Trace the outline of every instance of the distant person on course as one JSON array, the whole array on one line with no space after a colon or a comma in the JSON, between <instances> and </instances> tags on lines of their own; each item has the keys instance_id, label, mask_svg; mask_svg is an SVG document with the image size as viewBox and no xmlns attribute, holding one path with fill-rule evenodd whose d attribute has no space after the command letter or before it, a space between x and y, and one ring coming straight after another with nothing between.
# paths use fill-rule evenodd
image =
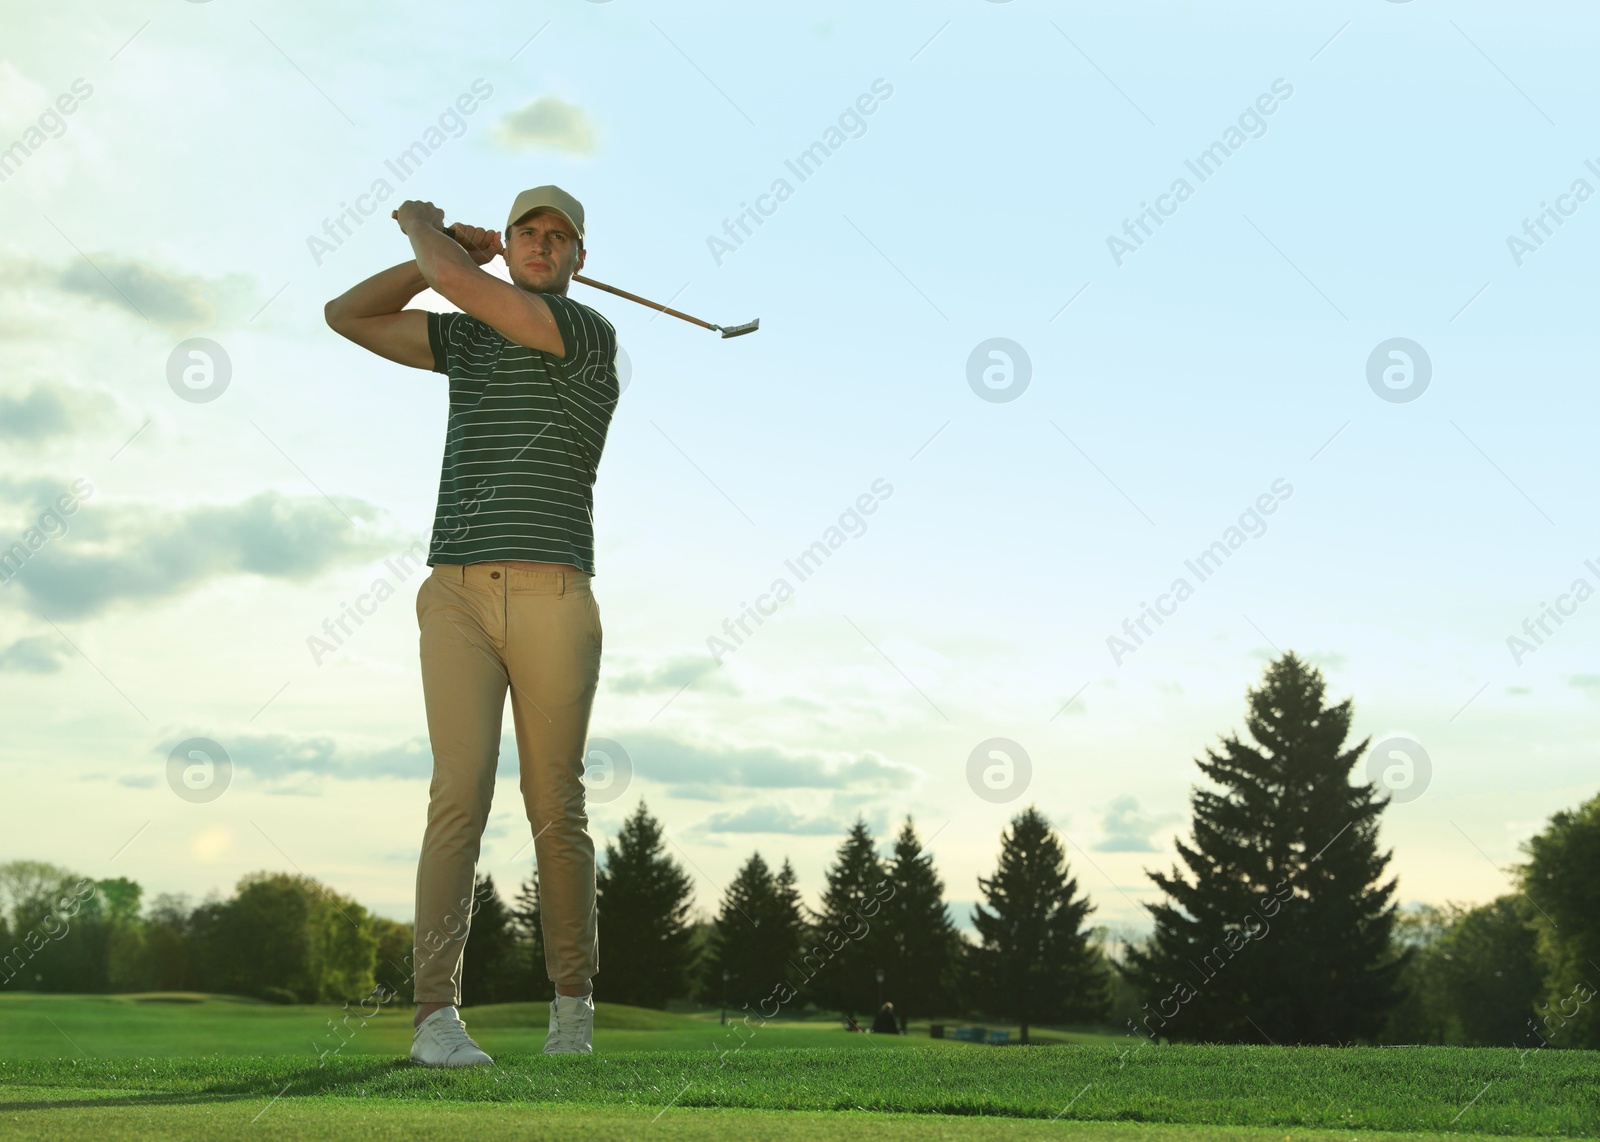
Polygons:
<instances>
[{"instance_id":1,"label":"distant person on course","mask_svg":"<svg viewBox=\"0 0 1600 1142\"><path fill-rule=\"evenodd\" d=\"M582 204L557 186L525 189L514 201L503 233L457 224L445 232L443 212L428 201L405 201L395 216L416 257L361 282L325 306L326 321L339 334L388 360L449 375L449 410L435 520L427 562L433 569L416 594L422 680L434 769L416 882L413 1061L430 1066L490 1065L493 1060L469 1037L460 1016L462 961L473 904L476 865L494 786L505 700L509 686L525 808L533 835L547 972L554 985L545 1053L586 1053L592 1051L592 978L598 970L594 844L588 832L582 772L602 649L602 622L593 594L593 486L618 392L615 328L598 312L566 297L572 275L585 265ZM462 310L443 314L403 307L428 287ZM504 255L511 284L479 268Z\"/></svg>"},{"instance_id":2,"label":"distant person on course","mask_svg":"<svg viewBox=\"0 0 1600 1142\"><path fill-rule=\"evenodd\" d=\"M881 1006L873 1021L872 1030L874 1034L900 1034L900 1027L897 1021L892 1002L885 1002Z\"/></svg>"}]
</instances>

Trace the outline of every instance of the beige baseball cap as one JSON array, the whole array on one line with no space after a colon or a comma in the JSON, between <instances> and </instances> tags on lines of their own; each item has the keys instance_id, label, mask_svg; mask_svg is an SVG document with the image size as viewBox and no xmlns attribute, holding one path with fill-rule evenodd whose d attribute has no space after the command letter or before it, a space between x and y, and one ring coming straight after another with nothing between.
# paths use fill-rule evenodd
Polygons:
<instances>
[{"instance_id":1,"label":"beige baseball cap","mask_svg":"<svg viewBox=\"0 0 1600 1142\"><path fill-rule=\"evenodd\" d=\"M584 244L584 212L582 203L559 187L552 185L545 185L521 191L517 196L509 214L506 228L508 233L518 222L537 209L546 208L561 214L573 229L580 246Z\"/></svg>"}]
</instances>

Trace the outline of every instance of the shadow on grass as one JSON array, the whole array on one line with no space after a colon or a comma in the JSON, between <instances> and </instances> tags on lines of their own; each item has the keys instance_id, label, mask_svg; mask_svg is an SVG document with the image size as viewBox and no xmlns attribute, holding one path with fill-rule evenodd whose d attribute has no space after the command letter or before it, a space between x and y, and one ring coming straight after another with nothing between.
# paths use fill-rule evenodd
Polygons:
<instances>
[{"instance_id":1,"label":"shadow on grass","mask_svg":"<svg viewBox=\"0 0 1600 1142\"><path fill-rule=\"evenodd\" d=\"M20 1112L33 1110L95 1107L114 1108L246 1101L263 1098L317 1096L339 1088L356 1087L398 1073L419 1072L425 1070L406 1058L359 1062L346 1060L336 1069L314 1064L287 1068L273 1075L258 1075L242 1080L212 1082L195 1091L156 1091L108 1095L102 1098L73 1098L0 1101L0 1112Z\"/></svg>"},{"instance_id":2,"label":"shadow on grass","mask_svg":"<svg viewBox=\"0 0 1600 1142\"><path fill-rule=\"evenodd\" d=\"M347 1057L336 1067L326 1067L319 1064L311 1064L287 1069L270 1078L259 1076L232 1082L218 1082L207 1085L204 1093L222 1095L276 1095L281 1091L298 1096L324 1094L336 1088L345 1088L399 1073L420 1073L433 1070L419 1066L408 1058L375 1059L371 1061L356 1061L357 1057ZM282 1079L285 1086L274 1085Z\"/></svg>"},{"instance_id":3,"label":"shadow on grass","mask_svg":"<svg viewBox=\"0 0 1600 1142\"><path fill-rule=\"evenodd\" d=\"M166 1093L149 1093L134 1095L121 1095L98 1098L45 1099L22 1101L0 1101L0 1112L54 1111L63 1109L130 1108L175 1105L191 1105L205 1103L250 1101L260 1096L238 1094L234 1095L191 1093L180 1094Z\"/></svg>"}]
</instances>

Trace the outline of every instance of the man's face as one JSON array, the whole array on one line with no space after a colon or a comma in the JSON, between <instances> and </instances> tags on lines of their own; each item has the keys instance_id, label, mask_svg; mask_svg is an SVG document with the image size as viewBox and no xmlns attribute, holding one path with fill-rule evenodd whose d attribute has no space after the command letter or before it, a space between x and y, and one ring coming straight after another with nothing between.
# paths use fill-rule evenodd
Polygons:
<instances>
[{"instance_id":1,"label":"man's face","mask_svg":"<svg viewBox=\"0 0 1600 1142\"><path fill-rule=\"evenodd\" d=\"M506 245L508 271L513 283L521 288L534 292L566 294L572 277L584 265L584 255L569 225L559 213L542 208L518 221L509 232Z\"/></svg>"}]
</instances>

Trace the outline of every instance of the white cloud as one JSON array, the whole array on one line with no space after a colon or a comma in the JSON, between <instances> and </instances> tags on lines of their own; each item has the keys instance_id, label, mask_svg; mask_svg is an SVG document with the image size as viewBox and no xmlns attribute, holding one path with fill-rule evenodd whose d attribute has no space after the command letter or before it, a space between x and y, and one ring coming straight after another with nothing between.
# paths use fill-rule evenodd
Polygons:
<instances>
[{"instance_id":1,"label":"white cloud","mask_svg":"<svg viewBox=\"0 0 1600 1142\"><path fill-rule=\"evenodd\" d=\"M12 588L11 604L32 613L70 619L94 616L122 603L151 603L193 592L209 579L243 573L303 582L337 566L368 560L405 544L353 521L372 522L379 514L370 504L341 496L338 509L320 497L289 498L275 492L263 492L239 504L199 505L172 512L142 504L107 507L92 499L66 520L66 529L32 554L12 543L15 537L0 536L11 551L22 551Z\"/></svg>"},{"instance_id":2,"label":"white cloud","mask_svg":"<svg viewBox=\"0 0 1600 1142\"><path fill-rule=\"evenodd\" d=\"M608 687L619 693L663 692L674 693L689 685L699 693L720 693L736 695L740 692L728 676L709 655L675 657L651 669L638 669L611 676L607 681Z\"/></svg>"},{"instance_id":3,"label":"white cloud","mask_svg":"<svg viewBox=\"0 0 1600 1142\"><path fill-rule=\"evenodd\" d=\"M757 804L740 810L717 813L690 832L754 834L822 835L844 835L849 829L848 823L824 817L804 817L785 805Z\"/></svg>"},{"instance_id":4,"label":"white cloud","mask_svg":"<svg viewBox=\"0 0 1600 1142\"><path fill-rule=\"evenodd\" d=\"M83 313L82 300L98 302L182 336L222 324L235 324L252 314L257 291L247 275L230 274L214 281L194 274L165 269L145 261L88 250L59 264L34 259L13 257L0 260L0 287L12 291L46 290L68 296L61 308Z\"/></svg>"},{"instance_id":5,"label":"white cloud","mask_svg":"<svg viewBox=\"0 0 1600 1142\"><path fill-rule=\"evenodd\" d=\"M520 149L532 146L544 146L585 154L594 153L597 148L596 132L587 114L580 108L552 95L545 95L520 109L503 117L498 126L497 134L504 145L512 149Z\"/></svg>"},{"instance_id":6,"label":"white cloud","mask_svg":"<svg viewBox=\"0 0 1600 1142\"><path fill-rule=\"evenodd\" d=\"M1152 835L1166 824L1180 819L1175 814L1148 815L1140 812L1138 799L1130 795L1123 795L1111 800L1101 822L1102 837L1091 846L1094 850L1104 852L1153 852L1161 850L1161 846L1154 843Z\"/></svg>"},{"instance_id":7,"label":"white cloud","mask_svg":"<svg viewBox=\"0 0 1600 1142\"><path fill-rule=\"evenodd\" d=\"M70 648L59 639L43 636L29 636L18 640L0 651L0 672L10 672L44 674L59 672L64 661L71 656Z\"/></svg>"}]
</instances>

